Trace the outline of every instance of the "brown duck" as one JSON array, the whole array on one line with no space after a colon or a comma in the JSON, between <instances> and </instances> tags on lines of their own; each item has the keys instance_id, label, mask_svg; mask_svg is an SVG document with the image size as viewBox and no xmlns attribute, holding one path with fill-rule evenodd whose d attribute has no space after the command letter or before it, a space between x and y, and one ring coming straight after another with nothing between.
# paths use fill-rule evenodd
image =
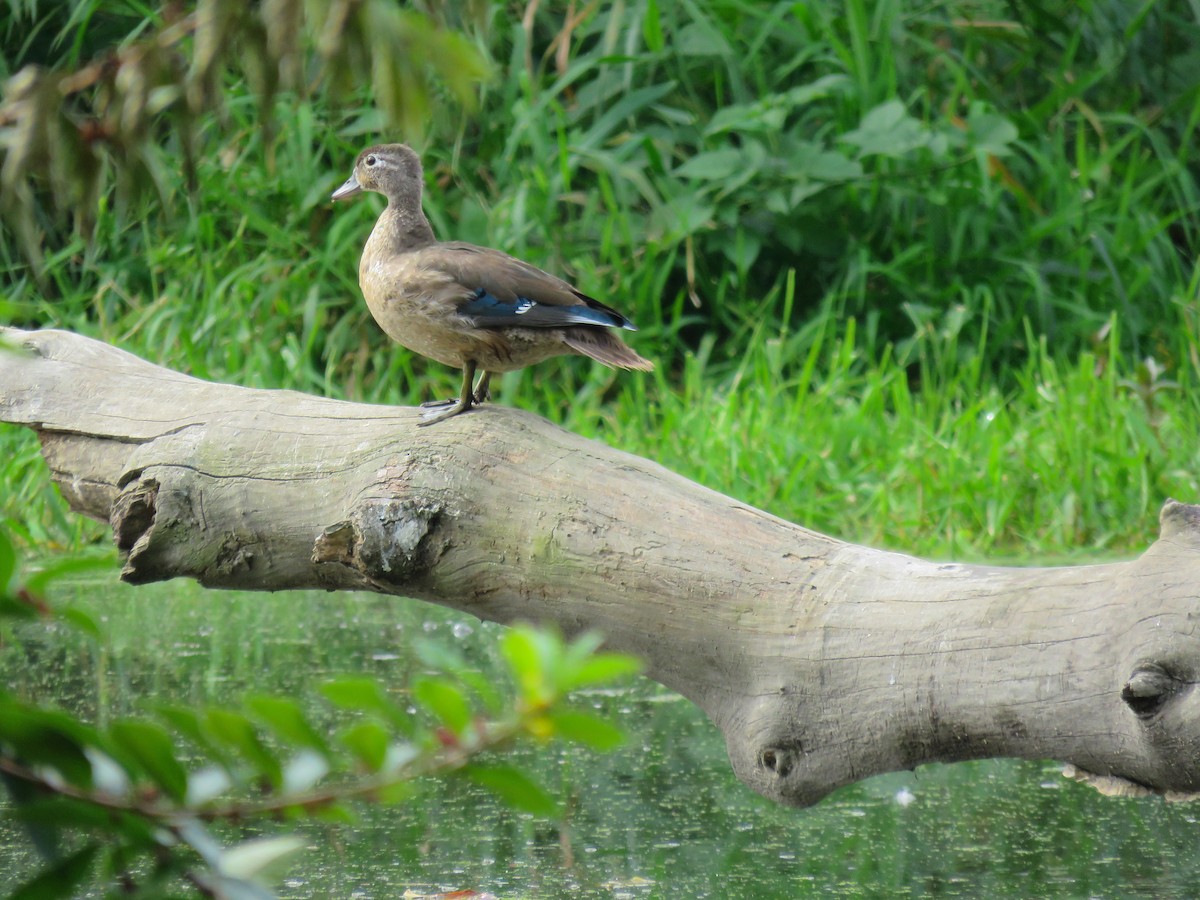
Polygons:
<instances>
[{"instance_id":1,"label":"brown duck","mask_svg":"<svg viewBox=\"0 0 1200 900\"><path fill-rule=\"evenodd\" d=\"M389 337L411 350L464 371L458 399L425 405L449 408L426 414L420 425L429 425L458 414L487 399L491 373L516 370L554 356L579 353L612 367L650 371L654 365L627 346L612 329L637 330L626 317L554 276L499 251L460 242L439 242L422 210L423 174L419 156L405 144L370 146L358 156L351 177L331 195L334 202L367 190L383 193L388 202L365 245L359 268L359 284L373 317ZM478 384L471 386L477 369L482 371Z\"/></svg>"}]
</instances>

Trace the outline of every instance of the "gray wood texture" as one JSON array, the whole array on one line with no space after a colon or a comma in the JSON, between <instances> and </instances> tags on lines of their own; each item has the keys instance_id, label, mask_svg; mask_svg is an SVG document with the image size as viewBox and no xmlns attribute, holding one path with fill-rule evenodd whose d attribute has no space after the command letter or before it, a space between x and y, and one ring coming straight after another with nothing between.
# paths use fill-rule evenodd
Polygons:
<instances>
[{"instance_id":1,"label":"gray wood texture","mask_svg":"<svg viewBox=\"0 0 1200 900\"><path fill-rule=\"evenodd\" d=\"M925 763L1005 756L1062 760L1073 774L1108 792L1186 797L1200 789L1200 602L1200 508L1168 500L1161 513L1161 537L1138 559L1106 565L1023 568L932 562L837 541L690 482L652 462L581 438L526 412L489 405L429 428L417 428L420 411L204 382L154 365L97 341L62 331L0 331L18 350L0 350L0 420L36 429L54 478L73 510L110 523L124 560L121 577L134 584L188 576L209 587L275 591L304 588L369 590L446 605L488 620L554 622L569 634L596 628L609 646L644 658L649 676L696 702L724 734L733 770L748 786L781 804L808 805L848 782Z\"/></svg>"}]
</instances>

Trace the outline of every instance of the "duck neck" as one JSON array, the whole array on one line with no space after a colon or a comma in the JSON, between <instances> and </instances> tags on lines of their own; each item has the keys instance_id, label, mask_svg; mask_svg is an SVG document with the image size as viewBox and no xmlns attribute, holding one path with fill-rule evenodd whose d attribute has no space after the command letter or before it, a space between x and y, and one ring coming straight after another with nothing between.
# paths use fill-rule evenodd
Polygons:
<instances>
[{"instance_id":1,"label":"duck neck","mask_svg":"<svg viewBox=\"0 0 1200 900\"><path fill-rule=\"evenodd\" d=\"M383 256L412 250L435 242L435 237L428 221L420 207L413 208L406 204L400 204L390 201L388 205L378 219L370 236L366 249L374 255Z\"/></svg>"}]
</instances>

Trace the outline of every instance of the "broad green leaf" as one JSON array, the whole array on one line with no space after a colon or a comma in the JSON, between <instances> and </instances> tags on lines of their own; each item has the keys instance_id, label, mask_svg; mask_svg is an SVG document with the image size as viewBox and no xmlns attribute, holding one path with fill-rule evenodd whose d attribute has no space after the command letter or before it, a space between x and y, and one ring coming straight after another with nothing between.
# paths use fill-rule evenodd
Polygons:
<instances>
[{"instance_id":1,"label":"broad green leaf","mask_svg":"<svg viewBox=\"0 0 1200 900\"><path fill-rule=\"evenodd\" d=\"M625 739L625 735L619 728L599 717L587 712L572 710L555 710L547 714L559 736L568 740L580 743L600 752L607 752L621 745Z\"/></svg>"},{"instance_id":2,"label":"broad green leaf","mask_svg":"<svg viewBox=\"0 0 1200 900\"><path fill-rule=\"evenodd\" d=\"M172 799L182 802L187 794L187 773L176 757L172 739L166 730L153 723L136 720L127 720L114 723L109 729L109 734L123 752L134 759L145 774Z\"/></svg>"},{"instance_id":3,"label":"broad green leaf","mask_svg":"<svg viewBox=\"0 0 1200 900\"><path fill-rule=\"evenodd\" d=\"M38 855L45 861L52 862L60 858L63 839L64 823L70 820L54 818L47 822L42 822L34 815L25 821L25 828L30 841ZM39 799L42 795L40 788L5 772L0 772L0 798L6 792L12 807L11 815L19 815L42 804L55 802Z\"/></svg>"},{"instance_id":4,"label":"broad green leaf","mask_svg":"<svg viewBox=\"0 0 1200 900\"><path fill-rule=\"evenodd\" d=\"M740 133L751 131L761 131L778 132L786 120L788 112L787 108L777 102L760 101L748 104L736 104L720 108L711 118L704 133L708 136L730 131Z\"/></svg>"},{"instance_id":5,"label":"broad green leaf","mask_svg":"<svg viewBox=\"0 0 1200 900\"><path fill-rule=\"evenodd\" d=\"M913 150L926 146L930 139L929 128L909 114L900 100L891 100L868 111L863 117L858 128L841 135L839 139L857 146L859 158L874 155L894 157L904 157Z\"/></svg>"},{"instance_id":6,"label":"broad green leaf","mask_svg":"<svg viewBox=\"0 0 1200 900\"><path fill-rule=\"evenodd\" d=\"M71 798L58 796L45 796L21 803L5 814L23 822L55 826L106 830L115 830L119 827L115 818L109 810L95 804Z\"/></svg>"},{"instance_id":7,"label":"broad green leaf","mask_svg":"<svg viewBox=\"0 0 1200 900\"><path fill-rule=\"evenodd\" d=\"M867 111L861 119L859 128L864 132L885 134L889 132L903 122L909 116L902 100L894 99L878 105Z\"/></svg>"},{"instance_id":8,"label":"broad green leaf","mask_svg":"<svg viewBox=\"0 0 1200 900\"><path fill-rule=\"evenodd\" d=\"M15 595L0 590L0 616L21 619L29 619L36 618L40 612L38 606L23 598L19 598Z\"/></svg>"},{"instance_id":9,"label":"broad green leaf","mask_svg":"<svg viewBox=\"0 0 1200 900\"><path fill-rule=\"evenodd\" d=\"M545 646L545 636L526 626L517 625L502 636L501 649L509 663L523 702L533 705L547 700L546 668L545 661L548 654Z\"/></svg>"},{"instance_id":10,"label":"broad green leaf","mask_svg":"<svg viewBox=\"0 0 1200 900\"><path fill-rule=\"evenodd\" d=\"M245 703L247 707L257 718L274 731L281 740L299 746L310 748L325 756L330 756L329 747L324 737L310 724L298 703L290 698L264 695L255 695L246 699Z\"/></svg>"},{"instance_id":11,"label":"broad green leaf","mask_svg":"<svg viewBox=\"0 0 1200 900\"><path fill-rule=\"evenodd\" d=\"M52 900L74 896L76 888L89 878L93 868L93 862L101 847L95 844L88 844L80 850L48 867L35 877L9 894L7 900Z\"/></svg>"},{"instance_id":12,"label":"broad green leaf","mask_svg":"<svg viewBox=\"0 0 1200 900\"><path fill-rule=\"evenodd\" d=\"M413 698L438 718L440 722L456 734L462 734L470 723L472 716L472 709L466 698L460 690L445 678L419 677L412 682L411 689Z\"/></svg>"},{"instance_id":13,"label":"broad green leaf","mask_svg":"<svg viewBox=\"0 0 1200 900\"><path fill-rule=\"evenodd\" d=\"M773 94L761 100L744 104L733 104L721 107L712 117L704 133L709 136L727 131L743 133L748 131L778 133L784 126L788 117L798 108L843 89L851 83L845 75L833 74L822 77L811 83L793 88L781 94Z\"/></svg>"},{"instance_id":14,"label":"broad green leaf","mask_svg":"<svg viewBox=\"0 0 1200 900\"><path fill-rule=\"evenodd\" d=\"M968 133L971 142L977 151L997 156L1008 155L1012 150L1012 145L1019 137L1018 129L1009 119L997 113L988 111L974 104L967 119Z\"/></svg>"},{"instance_id":15,"label":"broad green leaf","mask_svg":"<svg viewBox=\"0 0 1200 900\"><path fill-rule=\"evenodd\" d=\"M26 765L42 765L52 768L73 785L89 789L93 786L92 767L86 755L86 748L101 742L93 730L63 713L53 710L42 710L4 697L0 702L0 743L9 743Z\"/></svg>"},{"instance_id":16,"label":"broad green leaf","mask_svg":"<svg viewBox=\"0 0 1200 900\"><path fill-rule=\"evenodd\" d=\"M725 180L743 169L746 163L746 156L741 150L730 148L702 152L690 158L675 170L674 175L679 178L692 178L702 180Z\"/></svg>"},{"instance_id":17,"label":"broad green leaf","mask_svg":"<svg viewBox=\"0 0 1200 900\"><path fill-rule=\"evenodd\" d=\"M213 740L209 733L206 723L195 710L183 706L164 704L154 704L152 709L182 736L190 741L212 761L218 763L228 769L233 767L233 758Z\"/></svg>"},{"instance_id":18,"label":"broad green leaf","mask_svg":"<svg viewBox=\"0 0 1200 900\"><path fill-rule=\"evenodd\" d=\"M139 816L114 811L86 801L63 797L46 797L14 806L9 814L23 823L50 826L55 829L69 829L75 832L86 829L115 835L128 844L145 848L155 848L168 845L172 840L168 834Z\"/></svg>"},{"instance_id":19,"label":"broad green leaf","mask_svg":"<svg viewBox=\"0 0 1200 900\"><path fill-rule=\"evenodd\" d=\"M640 673L643 667L639 659L629 655L613 653L603 653L592 657L581 663L574 673L570 683L564 686L564 690L573 690L583 687L605 684L632 675Z\"/></svg>"},{"instance_id":20,"label":"broad green leaf","mask_svg":"<svg viewBox=\"0 0 1200 900\"><path fill-rule=\"evenodd\" d=\"M464 770L466 777L491 791L507 804L540 817L555 817L558 813L557 805L544 789L515 767L502 765L472 765Z\"/></svg>"},{"instance_id":21,"label":"broad green leaf","mask_svg":"<svg viewBox=\"0 0 1200 900\"><path fill-rule=\"evenodd\" d=\"M250 720L242 714L219 708L210 708L206 714L206 730L217 740L234 751L244 760L254 767L257 772L267 777L273 785L279 786L282 779L282 770L278 760L263 743Z\"/></svg>"},{"instance_id":22,"label":"broad green leaf","mask_svg":"<svg viewBox=\"0 0 1200 900\"><path fill-rule=\"evenodd\" d=\"M851 181L863 177L863 166L858 160L850 158L846 153L827 149L820 144L805 142L792 147L786 162L786 174L791 179L797 180L831 182Z\"/></svg>"},{"instance_id":23,"label":"broad green leaf","mask_svg":"<svg viewBox=\"0 0 1200 900\"><path fill-rule=\"evenodd\" d=\"M353 724L342 730L338 736L340 741L366 769L372 772L378 771L383 765L391 737L388 731L379 723L369 720L365 720Z\"/></svg>"},{"instance_id":24,"label":"broad green leaf","mask_svg":"<svg viewBox=\"0 0 1200 900\"><path fill-rule=\"evenodd\" d=\"M412 725L411 717L388 698L379 683L373 679L358 677L345 677L322 684L320 691L332 703L342 708L378 714L386 720L407 733L411 733Z\"/></svg>"}]
</instances>

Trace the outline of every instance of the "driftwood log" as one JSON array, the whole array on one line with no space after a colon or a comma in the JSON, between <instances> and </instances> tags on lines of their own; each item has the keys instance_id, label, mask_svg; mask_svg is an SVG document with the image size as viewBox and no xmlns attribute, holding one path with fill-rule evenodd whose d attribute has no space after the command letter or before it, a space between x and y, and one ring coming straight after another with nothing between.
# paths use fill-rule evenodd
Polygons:
<instances>
[{"instance_id":1,"label":"driftwood log","mask_svg":"<svg viewBox=\"0 0 1200 900\"><path fill-rule=\"evenodd\" d=\"M213 588L366 590L427 600L505 624L519 619L555 622L568 634L597 628L611 647L641 656L649 676L696 702L723 733L735 774L753 789L782 804L809 805L839 786L879 773L931 762L1002 756L1057 759L1101 789L1183 796L1200 790L1200 508L1168 501L1161 513L1161 536L1141 557L1125 563L1059 568L1008 568L931 562L845 543L785 521L683 479L652 462L582 439L528 413L490 405L430 428L416 428L419 411L209 383L152 365L113 347L70 333L0 331L20 352L0 351L0 420L36 429L54 478L74 510L110 523L125 562L120 576L133 584L187 576Z\"/></svg>"}]
</instances>

